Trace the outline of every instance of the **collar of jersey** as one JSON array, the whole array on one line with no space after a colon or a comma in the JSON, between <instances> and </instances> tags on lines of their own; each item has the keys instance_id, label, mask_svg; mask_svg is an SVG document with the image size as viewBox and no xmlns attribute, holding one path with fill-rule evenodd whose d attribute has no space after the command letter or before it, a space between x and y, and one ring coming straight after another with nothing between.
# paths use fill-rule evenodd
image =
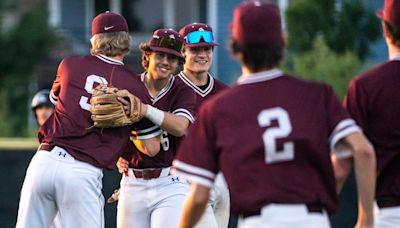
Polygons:
<instances>
[{"instance_id":1,"label":"collar of jersey","mask_svg":"<svg viewBox=\"0 0 400 228\"><path fill-rule=\"evenodd\" d=\"M391 61L396 60L400 60L400 52L399 52L395 54L395 56L390 59Z\"/></svg>"},{"instance_id":2,"label":"collar of jersey","mask_svg":"<svg viewBox=\"0 0 400 228\"><path fill-rule=\"evenodd\" d=\"M121 61L116 60L101 54L97 55L96 56L96 57L105 62L111 64L119 65L123 65L125 64Z\"/></svg>"},{"instance_id":3,"label":"collar of jersey","mask_svg":"<svg viewBox=\"0 0 400 228\"><path fill-rule=\"evenodd\" d=\"M282 71L276 68L273 69L259 72L251 74L245 75L240 76L237 81L238 84L247 84L260 82L270 80L279 77L283 75Z\"/></svg>"},{"instance_id":4,"label":"collar of jersey","mask_svg":"<svg viewBox=\"0 0 400 228\"><path fill-rule=\"evenodd\" d=\"M185 84L191 88L198 94L203 97L207 96L212 90L213 89L214 81L213 77L208 73L209 81L208 86L203 90L192 82L184 73L185 72L181 71L178 76L180 77Z\"/></svg>"},{"instance_id":5,"label":"collar of jersey","mask_svg":"<svg viewBox=\"0 0 400 228\"><path fill-rule=\"evenodd\" d=\"M164 96L166 95L171 88L174 82L175 78L172 74L168 82L165 86L157 95L153 97L149 92L149 94L151 98L152 104L154 104ZM147 71L146 71L141 74L141 80L143 83L144 84L145 77L147 73Z\"/></svg>"}]
</instances>

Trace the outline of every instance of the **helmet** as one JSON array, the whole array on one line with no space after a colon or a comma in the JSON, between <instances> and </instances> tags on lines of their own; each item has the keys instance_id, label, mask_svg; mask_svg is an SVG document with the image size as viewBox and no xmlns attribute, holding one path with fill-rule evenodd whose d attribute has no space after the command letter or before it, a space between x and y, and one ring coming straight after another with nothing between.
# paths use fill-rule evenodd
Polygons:
<instances>
[{"instance_id":1,"label":"helmet","mask_svg":"<svg viewBox=\"0 0 400 228\"><path fill-rule=\"evenodd\" d=\"M42 89L44 90L41 90L35 94L32 100L32 102L31 106L32 110L34 110L38 107L40 106L44 106L53 107L54 106L50 100L49 94L50 96L50 90L46 89Z\"/></svg>"}]
</instances>

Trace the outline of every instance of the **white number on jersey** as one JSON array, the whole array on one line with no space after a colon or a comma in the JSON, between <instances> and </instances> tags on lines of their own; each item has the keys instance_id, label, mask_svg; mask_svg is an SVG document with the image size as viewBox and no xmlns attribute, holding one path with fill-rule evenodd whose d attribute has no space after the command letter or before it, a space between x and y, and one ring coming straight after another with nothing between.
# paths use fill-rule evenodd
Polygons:
<instances>
[{"instance_id":1,"label":"white number on jersey","mask_svg":"<svg viewBox=\"0 0 400 228\"><path fill-rule=\"evenodd\" d=\"M92 94L93 93L94 85L97 81L97 83L107 85L108 83L108 81L104 78L100 76L94 75L89 75L86 80L85 86L85 90L90 94ZM90 107L89 98L85 96L81 96L79 103L82 109L89 111L90 111Z\"/></svg>"},{"instance_id":2,"label":"white number on jersey","mask_svg":"<svg viewBox=\"0 0 400 228\"><path fill-rule=\"evenodd\" d=\"M275 107L277 108L266 109L260 112L258 116L258 122L261 127L267 127L271 125L271 121L276 120L279 126L267 128L263 134L263 138L265 153L265 161L267 164L286 161L293 160L294 158L294 142L285 142L283 145L283 151L277 151L277 146L276 139L281 138L287 137L291 133L292 129L291 123L287 111L279 107Z\"/></svg>"},{"instance_id":3,"label":"white number on jersey","mask_svg":"<svg viewBox=\"0 0 400 228\"><path fill-rule=\"evenodd\" d=\"M167 131L163 131L160 137L160 142L162 147L164 151L168 151L169 147L169 142L168 133Z\"/></svg>"}]
</instances>

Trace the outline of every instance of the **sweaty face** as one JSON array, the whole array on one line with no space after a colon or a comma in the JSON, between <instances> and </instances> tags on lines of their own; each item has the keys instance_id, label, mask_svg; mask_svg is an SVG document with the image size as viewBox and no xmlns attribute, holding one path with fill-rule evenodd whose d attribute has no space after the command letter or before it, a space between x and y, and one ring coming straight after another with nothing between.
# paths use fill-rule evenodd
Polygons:
<instances>
[{"instance_id":1,"label":"sweaty face","mask_svg":"<svg viewBox=\"0 0 400 228\"><path fill-rule=\"evenodd\" d=\"M185 69L189 70L196 73L207 72L208 72L211 66L213 57L213 51L212 46L208 46L204 47L186 47L185 50L184 54L185 58L185 66L184 64Z\"/></svg>"},{"instance_id":2,"label":"sweaty face","mask_svg":"<svg viewBox=\"0 0 400 228\"><path fill-rule=\"evenodd\" d=\"M156 80L160 80L169 78L170 75L175 73L176 70L179 64L179 60L176 56L169 54L161 52L152 52L149 56L149 63L148 72L150 75L150 77Z\"/></svg>"},{"instance_id":3,"label":"sweaty face","mask_svg":"<svg viewBox=\"0 0 400 228\"><path fill-rule=\"evenodd\" d=\"M36 112L37 121L40 127L41 126L44 124L44 123L50 116L53 112L55 110L51 107L44 106L40 106L36 108L35 112Z\"/></svg>"}]
</instances>

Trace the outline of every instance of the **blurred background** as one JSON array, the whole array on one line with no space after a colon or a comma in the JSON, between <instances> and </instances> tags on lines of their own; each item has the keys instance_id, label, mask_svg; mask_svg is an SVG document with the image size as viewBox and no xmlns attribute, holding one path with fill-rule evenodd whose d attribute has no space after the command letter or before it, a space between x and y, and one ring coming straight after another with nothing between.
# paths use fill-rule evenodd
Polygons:
<instances>
[{"instance_id":1,"label":"blurred background","mask_svg":"<svg viewBox=\"0 0 400 228\"><path fill-rule=\"evenodd\" d=\"M27 166L38 144L36 139L37 125L31 106L31 100L34 94L41 89L50 88L55 77L58 65L62 58L71 55L87 55L90 49L91 21L96 15L107 10L122 14L127 20L133 40L132 52L125 61L126 65L136 72L143 72L140 62L141 54L137 47L139 43L149 40L154 30L163 27L169 27L179 31L180 27L191 22L201 22L209 24L213 27L216 39L221 45L214 50L213 75L228 84L232 84L241 73L239 64L232 59L226 47L229 36L229 24L232 18L233 8L242 1L238 0L0 0L0 169L1 188L0 193L0 227L15 227L20 190ZM287 72L307 78L326 82L333 86L338 96L342 99L347 88L347 83L360 72L382 62L387 59L387 50L381 32L380 22L375 16L375 11L383 6L383 0L275 0L281 10L284 22L284 30L288 37L288 47L282 68ZM333 227L350 227L355 223L356 199L353 180L349 179L341 196L341 210L332 220ZM104 193L106 197L118 186L119 176L116 172L106 171L104 181ZM115 227L116 204L106 205L106 227Z\"/></svg>"}]
</instances>

